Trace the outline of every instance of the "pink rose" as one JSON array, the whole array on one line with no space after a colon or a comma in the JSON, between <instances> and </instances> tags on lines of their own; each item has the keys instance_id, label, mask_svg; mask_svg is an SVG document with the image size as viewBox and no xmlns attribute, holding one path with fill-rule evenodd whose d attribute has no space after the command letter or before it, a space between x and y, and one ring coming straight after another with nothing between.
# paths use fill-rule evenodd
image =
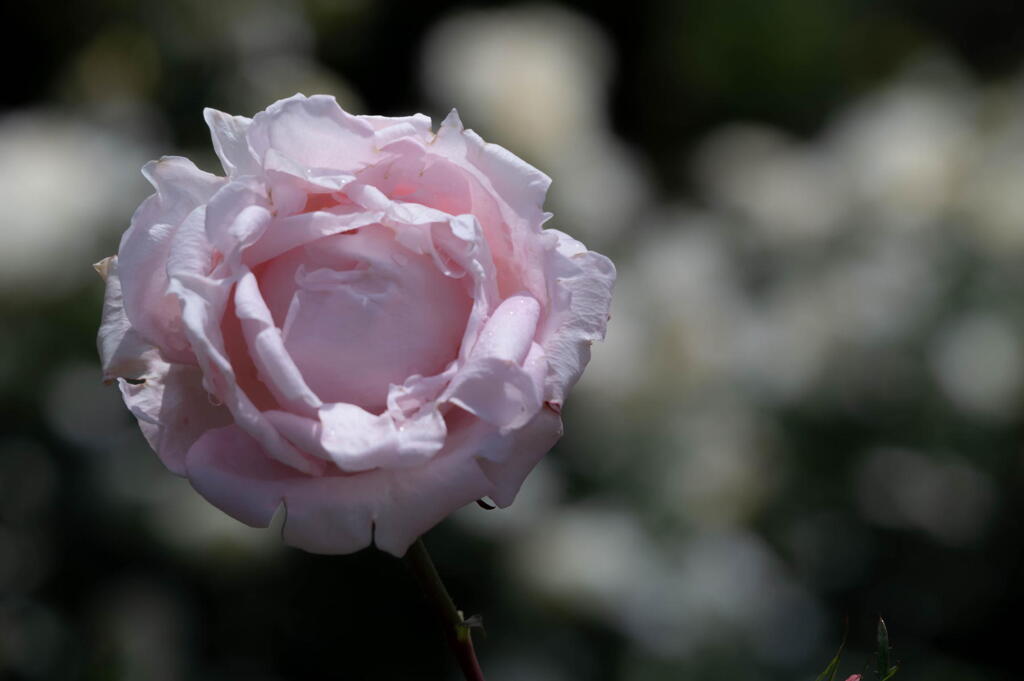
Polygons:
<instances>
[{"instance_id":1,"label":"pink rose","mask_svg":"<svg viewBox=\"0 0 1024 681\"><path fill-rule=\"evenodd\" d=\"M542 228L548 176L463 127L454 111L433 134L429 117L352 116L328 96L296 96L274 104L250 120L207 109L205 117L227 178L207 174L182 157L166 157L143 168L157 192L138 208L115 256L98 265L108 284L98 342L106 380L117 378L125 401L166 467L183 476L210 502L247 525L266 526L281 503L286 507L285 541L313 553L348 553L371 544L400 556L415 539L458 507L487 496L502 507L511 503L526 475L562 434L560 407L588 361L590 343L604 336L615 272L611 262L560 231Z\"/></svg>"}]
</instances>

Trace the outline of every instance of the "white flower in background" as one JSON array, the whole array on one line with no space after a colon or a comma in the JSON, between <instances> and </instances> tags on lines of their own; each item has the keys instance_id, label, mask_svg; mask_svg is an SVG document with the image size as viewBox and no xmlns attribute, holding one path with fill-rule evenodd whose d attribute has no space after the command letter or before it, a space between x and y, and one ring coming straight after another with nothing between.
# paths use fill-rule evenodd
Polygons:
<instances>
[{"instance_id":1,"label":"white flower in background","mask_svg":"<svg viewBox=\"0 0 1024 681\"><path fill-rule=\"evenodd\" d=\"M1015 418L1019 413L1021 398L1024 393L1024 354L1021 349L1021 334L1004 318L992 314L970 313L942 329L934 341L931 362L934 375L941 389L957 407L972 415L990 418Z\"/></svg>"},{"instance_id":2,"label":"white flower in background","mask_svg":"<svg viewBox=\"0 0 1024 681\"><path fill-rule=\"evenodd\" d=\"M946 281L943 266L943 245L934 235L894 232L881 227L874 229L862 227L857 241L849 245L821 273L819 282L809 286L823 297L821 311L838 340L863 344L891 342L919 329L919 325L940 304Z\"/></svg>"},{"instance_id":3,"label":"white flower in background","mask_svg":"<svg viewBox=\"0 0 1024 681\"><path fill-rule=\"evenodd\" d=\"M485 121L492 135L499 135L509 146L541 149L566 146L567 138L606 130L606 95L612 58L607 38L591 20L560 7L534 7L468 12L448 18L432 29L425 43L423 80L429 95L445 103L458 102L461 114L468 119Z\"/></svg>"},{"instance_id":4,"label":"white flower in background","mask_svg":"<svg viewBox=\"0 0 1024 681\"><path fill-rule=\"evenodd\" d=\"M682 545L671 559L667 581L649 591L651 612L648 634L661 640L667 649L678 655L691 654L725 640L737 640L749 645L753 654L768 663L792 664L806 658L814 651L822 632L824 618L821 606L814 597L796 583L785 566L767 543L750 531L720 531L698 535Z\"/></svg>"},{"instance_id":5,"label":"white flower in background","mask_svg":"<svg viewBox=\"0 0 1024 681\"><path fill-rule=\"evenodd\" d=\"M83 281L93 281L95 274L87 264L110 248L101 242L101 237L123 227L124 216L147 194L146 183L136 170L148 155L145 149L131 145L125 138L84 121L43 110L25 110L0 117L0 195L4 210L0 218L0 293L31 297L57 296Z\"/></svg>"},{"instance_id":6,"label":"white flower in background","mask_svg":"<svg viewBox=\"0 0 1024 681\"><path fill-rule=\"evenodd\" d=\"M536 596L573 611L594 617L623 632L650 653L669 658L692 655L724 639L737 639L750 646L752 653L769 662L791 663L805 657L815 646L822 627L821 606L792 580L775 554L765 543L746 531L713 532L692 537L675 536L666 541L673 549L667 550L639 522L635 515L608 507L589 505L566 510L538 525L515 545L514 570Z\"/></svg>"},{"instance_id":7,"label":"white flower in background","mask_svg":"<svg viewBox=\"0 0 1024 681\"><path fill-rule=\"evenodd\" d=\"M1024 181L1024 73L1010 83L992 88L984 99L985 116L964 177L964 185L957 206L976 241L986 252L986 257L1018 256L1024 247Z\"/></svg>"},{"instance_id":8,"label":"white flower in background","mask_svg":"<svg viewBox=\"0 0 1024 681\"><path fill-rule=\"evenodd\" d=\"M634 286L645 310L651 332L658 337L655 353L650 358L659 381L674 391L694 388L725 375L734 359L731 347L733 334L741 320L748 312L734 255L726 239L728 224L711 214L676 209L659 220L665 223L661 230L638 245L632 259L624 266L619 281Z\"/></svg>"},{"instance_id":9,"label":"white flower in background","mask_svg":"<svg viewBox=\"0 0 1024 681\"><path fill-rule=\"evenodd\" d=\"M737 384L751 390L755 398L767 403L782 403L796 401L811 391L827 367L828 354L834 340L834 331L822 306L821 296L815 278L809 277L797 286L785 281L759 301L749 301L747 311L729 337L731 354L730 371Z\"/></svg>"},{"instance_id":10,"label":"white flower in background","mask_svg":"<svg viewBox=\"0 0 1024 681\"><path fill-rule=\"evenodd\" d=\"M750 124L732 124L719 129L703 141L695 156L695 172L701 188L718 208L738 214L762 237L782 245L829 236L835 232L849 206L849 196L844 178L834 159L815 146L800 144L782 132L765 126Z\"/></svg>"},{"instance_id":11,"label":"white flower in background","mask_svg":"<svg viewBox=\"0 0 1024 681\"><path fill-rule=\"evenodd\" d=\"M995 489L989 476L957 458L931 456L912 450L888 448L876 448L865 457L857 477L857 498L864 516L880 525L924 530L940 542L954 546L967 544L977 539L986 526L995 504Z\"/></svg>"},{"instance_id":12,"label":"white flower in background","mask_svg":"<svg viewBox=\"0 0 1024 681\"><path fill-rule=\"evenodd\" d=\"M606 117L611 58L609 42L597 26L584 17L563 8L536 6L462 13L442 21L428 34L423 53L423 82L428 95L444 109L457 102L464 116L501 143L523 151L523 156L557 179L550 192L559 220L592 241L608 240L632 224L630 218L648 193L636 157L612 134Z\"/></svg>"},{"instance_id":13,"label":"white flower in background","mask_svg":"<svg viewBox=\"0 0 1024 681\"><path fill-rule=\"evenodd\" d=\"M652 582L659 567L658 550L652 539L640 525L634 513L594 504L586 506L566 507L535 525L533 531L523 536L513 549L512 567L525 584L540 596L613 623L619 620L622 612L638 594L638 586Z\"/></svg>"},{"instance_id":14,"label":"white flower in background","mask_svg":"<svg viewBox=\"0 0 1024 681\"><path fill-rule=\"evenodd\" d=\"M659 507L666 508L688 526L703 528L722 528L742 526L769 500L784 473L774 452L775 438L772 430L759 413L746 404L733 399L717 399L701 400L691 408L680 410L673 437L657 465L650 467L650 487Z\"/></svg>"},{"instance_id":15,"label":"white flower in background","mask_svg":"<svg viewBox=\"0 0 1024 681\"><path fill-rule=\"evenodd\" d=\"M826 133L824 143L831 148L848 175L854 191L868 212L892 227L917 227L931 224L948 207L974 143L974 96L956 69L941 62L926 60L912 66L905 75L886 87L867 96L844 112Z\"/></svg>"}]
</instances>

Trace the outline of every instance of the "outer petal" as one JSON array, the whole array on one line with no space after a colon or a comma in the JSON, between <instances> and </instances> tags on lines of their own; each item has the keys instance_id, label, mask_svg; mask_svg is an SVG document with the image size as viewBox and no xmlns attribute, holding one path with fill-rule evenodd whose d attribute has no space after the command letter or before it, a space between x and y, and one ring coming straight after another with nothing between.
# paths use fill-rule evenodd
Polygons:
<instances>
[{"instance_id":1,"label":"outer petal","mask_svg":"<svg viewBox=\"0 0 1024 681\"><path fill-rule=\"evenodd\" d=\"M174 473L184 474L184 457L189 448L205 431L231 423L231 415L226 409L214 406L202 385L202 375L197 366L167 363L156 347L146 342L130 327L121 303L121 287L117 270L118 258L114 256L100 263L97 269L106 277L107 289L102 322L98 339L104 378L108 382L116 378L126 405L137 419L144 436L166 466Z\"/></svg>"},{"instance_id":2,"label":"outer petal","mask_svg":"<svg viewBox=\"0 0 1024 681\"><path fill-rule=\"evenodd\" d=\"M121 242L119 275L124 288L124 309L133 327L143 338L157 346L169 357L181 361L191 361L190 354L177 322L180 312L177 301L167 293L168 281L164 266L169 256L171 242L184 219L197 207L205 203L224 181L198 169L186 158L166 157L145 165L143 172L157 190L156 194L145 201L136 212Z\"/></svg>"},{"instance_id":3,"label":"outer petal","mask_svg":"<svg viewBox=\"0 0 1024 681\"><path fill-rule=\"evenodd\" d=\"M125 403L136 418L146 439L168 469L179 475L185 475L185 456L193 444L207 431L230 424L233 418L227 408L215 406L202 385L202 375L199 368L191 365L171 364L156 359L141 377L142 383L130 383L123 379L117 379Z\"/></svg>"},{"instance_id":4,"label":"outer petal","mask_svg":"<svg viewBox=\"0 0 1024 681\"><path fill-rule=\"evenodd\" d=\"M412 126L425 142L430 140L433 136L430 117L423 114L415 114L411 116L394 117L371 115L362 115L358 116L359 119L366 122L373 127L375 131L380 132L402 125Z\"/></svg>"},{"instance_id":5,"label":"outer petal","mask_svg":"<svg viewBox=\"0 0 1024 681\"><path fill-rule=\"evenodd\" d=\"M159 356L158 350L151 344L144 340L132 326L124 311L121 282L118 272L118 256L111 256L95 265L97 270L106 281L106 289L101 324L98 334L97 341L104 381L109 382L118 377L127 377L136 378L146 373L150 363Z\"/></svg>"},{"instance_id":6,"label":"outer petal","mask_svg":"<svg viewBox=\"0 0 1024 681\"><path fill-rule=\"evenodd\" d=\"M248 143L247 132L252 122L250 118L230 115L211 108L205 108L203 114L210 131L215 151L226 173L230 176L257 175L261 174L261 168Z\"/></svg>"},{"instance_id":7,"label":"outer petal","mask_svg":"<svg viewBox=\"0 0 1024 681\"><path fill-rule=\"evenodd\" d=\"M329 554L352 553L374 542L381 549L401 556L415 539L457 508L493 492L493 484L482 471L471 447L449 450L421 466L397 471L377 470L356 474L310 478L263 456L258 443L235 425L208 432L192 447L187 456L187 474L194 487L213 504L239 520L253 526L267 527L277 508L284 503L287 513L284 531L285 542L311 552Z\"/></svg>"},{"instance_id":8,"label":"outer petal","mask_svg":"<svg viewBox=\"0 0 1024 681\"><path fill-rule=\"evenodd\" d=\"M467 167L499 196L509 209L525 223L539 229L539 225L544 220L543 202L552 180L547 175L497 144L487 143L474 132L464 128L456 110L452 110L440 126L435 144L435 151L449 158L465 161Z\"/></svg>"},{"instance_id":9,"label":"outer petal","mask_svg":"<svg viewBox=\"0 0 1024 681\"><path fill-rule=\"evenodd\" d=\"M550 366L545 388L545 400L559 409L568 392L578 379L590 358L590 346L593 341L604 339L616 273L613 263L604 256L586 249L581 243L559 231L549 229L558 239L557 247L548 253L549 291L551 309L540 337Z\"/></svg>"},{"instance_id":10,"label":"outer petal","mask_svg":"<svg viewBox=\"0 0 1024 681\"><path fill-rule=\"evenodd\" d=\"M481 453L487 458L479 463L496 488L489 495L494 502L503 508L512 504L525 478L564 433L560 415L546 408L541 410L522 428L502 436L498 435L481 441Z\"/></svg>"},{"instance_id":11,"label":"outer petal","mask_svg":"<svg viewBox=\"0 0 1024 681\"><path fill-rule=\"evenodd\" d=\"M416 539L457 509L494 492L494 485L481 469L475 442L463 447L450 447L422 466L393 472L381 473L387 482L387 496L377 508L375 538L377 547L394 555L402 555Z\"/></svg>"},{"instance_id":12,"label":"outer petal","mask_svg":"<svg viewBox=\"0 0 1024 681\"><path fill-rule=\"evenodd\" d=\"M308 98L302 95L296 95L290 98L278 101L254 117L247 134L249 144L258 159L263 161L270 149L304 168L326 168L352 172L371 164L377 157L373 142L375 130L369 123L345 112L339 107L333 96L317 95Z\"/></svg>"},{"instance_id":13,"label":"outer petal","mask_svg":"<svg viewBox=\"0 0 1024 681\"><path fill-rule=\"evenodd\" d=\"M543 223L551 216L542 209L544 198L551 181L549 177L502 147L484 142L474 131L464 129L457 113L454 109L440 126L432 151L458 165L473 178L471 185L475 213L481 218L492 251L499 266L499 275L505 296L524 288L542 303L546 303L542 269L536 265L543 260L545 239L541 238ZM500 221L484 219L492 203L497 205ZM508 291L508 278L517 280L515 287Z\"/></svg>"}]
</instances>

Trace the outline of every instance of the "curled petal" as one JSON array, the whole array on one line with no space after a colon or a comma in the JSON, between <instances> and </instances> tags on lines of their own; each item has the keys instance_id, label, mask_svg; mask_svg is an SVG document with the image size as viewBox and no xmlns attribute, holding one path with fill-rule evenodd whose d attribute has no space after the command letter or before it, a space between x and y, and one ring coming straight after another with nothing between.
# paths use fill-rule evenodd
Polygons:
<instances>
[{"instance_id":1,"label":"curled petal","mask_svg":"<svg viewBox=\"0 0 1024 681\"><path fill-rule=\"evenodd\" d=\"M267 231L273 217L261 184L248 178L244 180L232 181L225 185L211 198L206 207L204 228L206 238L212 248L219 251L232 269L236 268L240 262L243 250L251 246Z\"/></svg>"},{"instance_id":2,"label":"curled petal","mask_svg":"<svg viewBox=\"0 0 1024 681\"><path fill-rule=\"evenodd\" d=\"M541 407L543 380L543 350L532 342L541 310L537 301L525 294L506 299L492 315L483 328L466 363L457 373L445 393L445 399L506 432L526 424ZM526 361L533 347L536 351L530 361L530 371L525 368Z\"/></svg>"},{"instance_id":3,"label":"curled petal","mask_svg":"<svg viewBox=\"0 0 1024 681\"><path fill-rule=\"evenodd\" d=\"M416 417L398 422L388 413L376 415L354 405L343 403L332 403L321 408L316 418L303 417L284 411L268 411L265 415L286 438L302 450L331 461L342 471L353 473L383 467L400 468L419 464L443 448L446 433L444 420L436 410L428 410Z\"/></svg>"},{"instance_id":4,"label":"curled petal","mask_svg":"<svg viewBox=\"0 0 1024 681\"><path fill-rule=\"evenodd\" d=\"M488 357L519 364L524 360L530 349L540 315L540 307L536 300L527 295L518 295L506 299L493 313L483 329L473 349L473 356Z\"/></svg>"},{"instance_id":5,"label":"curled petal","mask_svg":"<svg viewBox=\"0 0 1024 681\"><path fill-rule=\"evenodd\" d=\"M344 471L346 462L376 458L379 466L403 466L426 459L442 448L446 434L444 422L437 410L429 410L398 425L387 411L379 417L353 405L337 403L321 408L320 417L323 428L322 442L325 449Z\"/></svg>"},{"instance_id":6,"label":"curled petal","mask_svg":"<svg viewBox=\"0 0 1024 681\"><path fill-rule=\"evenodd\" d=\"M604 256L586 249L581 243L557 230L546 230L558 237L557 247L549 252L551 310L541 335L550 370L545 389L545 400L560 407L566 395L579 378L590 358L590 343L604 338L616 273L613 263Z\"/></svg>"}]
</instances>

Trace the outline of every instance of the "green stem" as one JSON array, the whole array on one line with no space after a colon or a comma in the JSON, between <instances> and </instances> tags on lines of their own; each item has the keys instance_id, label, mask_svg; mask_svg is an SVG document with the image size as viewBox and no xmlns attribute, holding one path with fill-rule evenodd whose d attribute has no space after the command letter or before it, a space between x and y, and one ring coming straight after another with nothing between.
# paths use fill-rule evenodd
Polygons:
<instances>
[{"instance_id":1,"label":"green stem","mask_svg":"<svg viewBox=\"0 0 1024 681\"><path fill-rule=\"evenodd\" d=\"M456 658L467 681L485 681L483 674L476 657L471 635L471 626L456 607L441 579L421 538L417 539L404 556L403 560L413 574L431 603L442 625L449 647Z\"/></svg>"}]
</instances>

